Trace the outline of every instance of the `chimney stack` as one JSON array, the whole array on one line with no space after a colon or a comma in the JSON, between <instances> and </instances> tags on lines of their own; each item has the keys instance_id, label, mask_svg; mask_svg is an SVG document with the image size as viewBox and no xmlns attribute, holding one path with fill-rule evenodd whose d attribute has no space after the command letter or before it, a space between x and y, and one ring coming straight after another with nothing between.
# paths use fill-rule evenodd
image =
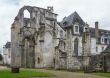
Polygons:
<instances>
[{"instance_id":1,"label":"chimney stack","mask_svg":"<svg viewBox=\"0 0 110 78\"><path fill-rule=\"evenodd\" d=\"M99 29L98 24L99 24L97 20L95 23L95 34L97 39L99 36Z\"/></svg>"}]
</instances>

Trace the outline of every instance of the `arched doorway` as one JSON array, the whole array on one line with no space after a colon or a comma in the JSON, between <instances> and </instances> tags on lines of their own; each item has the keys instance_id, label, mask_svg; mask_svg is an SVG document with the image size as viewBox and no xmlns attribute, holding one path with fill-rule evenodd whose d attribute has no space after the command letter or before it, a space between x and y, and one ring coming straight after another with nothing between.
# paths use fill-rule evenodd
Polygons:
<instances>
[{"instance_id":1,"label":"arched doorway","mask_svg":"<svg viewBox=\"0 0 110 78\"><path fill-rule=\"evenodd\" d=\"M35 53L34 40L30 39L32 38L27 37L26 38L25 37L23 41L24 47L23 45L22 57L21 62L22 60L22 65L23 67L34 68L35 66Z\"/></svg>"}]
</instances>

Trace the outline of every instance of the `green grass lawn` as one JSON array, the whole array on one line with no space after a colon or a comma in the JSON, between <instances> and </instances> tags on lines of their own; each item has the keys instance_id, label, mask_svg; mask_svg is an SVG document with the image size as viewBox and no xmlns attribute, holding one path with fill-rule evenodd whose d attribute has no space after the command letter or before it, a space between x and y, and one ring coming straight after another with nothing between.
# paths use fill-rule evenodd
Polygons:
<instances>
[{"instance_id":1,"label":"green grass lawn","mask_svg":"<svg viewBox=\"0 0 110 78\"><path fill-rule=\"evenodd\" d=\"M29 69L31 70L27 69L24 69L20 70L20 73L11 73L11 71L9 70L0 70L0 78L27 78L40 77L51 77L54 76L50 73L46 72L40 72L36 70L38 69L34 70Z\"/></svg>"},{"instance_id":2,"label":"green grass lawn","mask_svg":"<svg viewBox=\"0 0 110 78\"><path fill-rule=\"evenodd\" d=\"M93 74L105 77L110 78L110 73L93 73Z\"/></svg>"}]
</instances>

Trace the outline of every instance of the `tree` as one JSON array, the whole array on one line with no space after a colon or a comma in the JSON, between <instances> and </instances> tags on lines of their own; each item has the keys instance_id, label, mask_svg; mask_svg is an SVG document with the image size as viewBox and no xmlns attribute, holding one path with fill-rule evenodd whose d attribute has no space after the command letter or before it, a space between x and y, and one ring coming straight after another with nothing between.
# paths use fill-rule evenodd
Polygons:
<instances>
[{"instance_id":1,"label":"tree","mask_svg":"<svg viewBox=\"0 0 110 78\"><path fill-rule=\"evenodd\" d=\"M1 53L0 55L0 61L3 59Z\"/></svg>"}]
</instances>

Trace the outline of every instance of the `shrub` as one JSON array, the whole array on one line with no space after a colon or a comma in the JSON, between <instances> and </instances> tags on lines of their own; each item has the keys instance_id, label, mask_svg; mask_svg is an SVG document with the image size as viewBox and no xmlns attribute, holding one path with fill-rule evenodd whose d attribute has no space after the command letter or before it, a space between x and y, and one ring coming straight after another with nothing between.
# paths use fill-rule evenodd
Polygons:
<instances>
[{"instance_id":1,"label":"shrub","mask_svg":"<svg viewBox=\"0 0 110 78\"><path fill-rule=\"evenodd\" d=\"M0 62L3 58L1 54L0 53Z\"/></svg>"}]
</instances>

